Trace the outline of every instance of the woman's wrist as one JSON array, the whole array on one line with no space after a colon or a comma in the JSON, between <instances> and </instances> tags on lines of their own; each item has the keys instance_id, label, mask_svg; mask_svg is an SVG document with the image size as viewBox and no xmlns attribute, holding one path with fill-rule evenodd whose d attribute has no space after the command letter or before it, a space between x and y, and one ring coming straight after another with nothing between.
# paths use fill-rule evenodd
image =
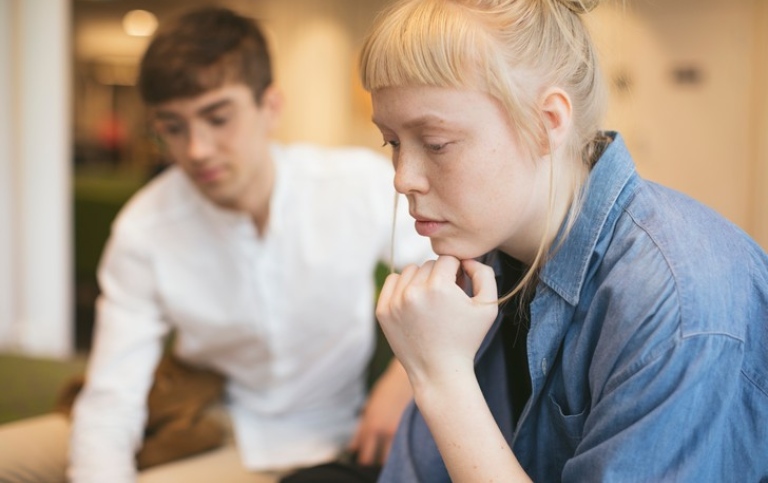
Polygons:
<instances>
[{"instance_id":1,"label":"woman's wrist","mask_svg":"<svg viewBox=\"0 0 768 483\"><path fill-rule=\"evenodd\" d=\"M470 391L472 387L479 387L475 373L473 363L441 367L438 372L416 376L409 374L416 404L423 411L435 403L443 404L447 401L453 401L457 402Z\"/></svg>"}]
</instances>

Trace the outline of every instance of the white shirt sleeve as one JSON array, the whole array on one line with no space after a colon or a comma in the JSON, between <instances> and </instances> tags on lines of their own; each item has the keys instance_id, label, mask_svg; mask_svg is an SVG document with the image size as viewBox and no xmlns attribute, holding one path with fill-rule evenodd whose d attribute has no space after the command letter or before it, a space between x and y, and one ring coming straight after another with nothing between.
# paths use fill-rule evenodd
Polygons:
<instances>
[{"instance_id":1,"label":"white shirt sleeve","mask_svg":"<svg viewBox=\"0 0 768 483\"><path fill-rule=\"evenodd\" d=\"M86 383L74 406L68 477L75 483L94 482L134 482L136 477L135 454L141 444L146 416L146 399L162 349L162 342L169 329L161 320L154 287L152 268L147 250L141 250L140 236L132 236L128 230L116 229L106 246L99 270L99 280L102 293L97 302L97 316L94 342L89 361Z\"/></svg>"}]
</instances>

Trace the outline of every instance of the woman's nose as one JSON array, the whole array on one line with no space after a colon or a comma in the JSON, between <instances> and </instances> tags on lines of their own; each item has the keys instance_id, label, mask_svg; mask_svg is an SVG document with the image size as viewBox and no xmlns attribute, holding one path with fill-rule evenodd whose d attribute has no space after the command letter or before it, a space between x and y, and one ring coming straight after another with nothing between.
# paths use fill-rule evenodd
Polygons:
<instances>
[{"instance_id":1,"label":"woman's nose","mask_svg":"<svg viewBox=\"0 0 768 483\"><path fill-rule=\"evenodd\" d=\"M394 164L395 170L394 184L396 191L402 194L407 195L418 193L424 194L428 191L429 184L426 175L423 161L417 156L408 155L402 151L397 154Z\"/></svg>"}]
</instances>

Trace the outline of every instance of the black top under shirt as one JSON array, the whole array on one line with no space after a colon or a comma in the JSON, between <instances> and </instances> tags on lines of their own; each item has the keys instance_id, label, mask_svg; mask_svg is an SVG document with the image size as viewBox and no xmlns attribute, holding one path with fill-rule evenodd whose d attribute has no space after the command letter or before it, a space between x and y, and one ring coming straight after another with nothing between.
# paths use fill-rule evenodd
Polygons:
<instances>
[{"instance_id":1,"label":"black top under shirt","mask_svg":"<svg viewBox=\"0 0 768 483\"><path fill-rule=\"evenodd\" d=\"M532 294L523 294L519 292L499 308L502 314L501 329L501 334L503 341L510 401L513 413L513 423L517 424L524 407L532 392L530 375L528 369L527 346L527 337L530 324L530 305ZM499 251L498 252L501 270L501 275L497 280L499 297L502 297L513 289L525 274L526 267L520 262ZM521 304L521 296L524 298Z\"/></svg>"},{"instance_id":2,"label":"black top under shirt","mask_svg":"<svg viewBox=\"0 0 768 483\"><path fill-rule=\"evenodd\" d=\"M500 307L503 318L501 324L501 335L503 341L510 401L512 408L513 424L517 425L525 405L530 397L532 392L530 373L528 369L527 346L527 337L530 325L530 304L533 298L534 290L524 290L522 294L518 293ZM523 277L527 268L524 264L500 251L497 251L501 273L497 278L498 294L500 298L512 291L517 284ZM613 138L605 133L601 132L596 135L593 141L592 157L589 161L590 170L594 166Z\"/></svg>"}]
</instances>

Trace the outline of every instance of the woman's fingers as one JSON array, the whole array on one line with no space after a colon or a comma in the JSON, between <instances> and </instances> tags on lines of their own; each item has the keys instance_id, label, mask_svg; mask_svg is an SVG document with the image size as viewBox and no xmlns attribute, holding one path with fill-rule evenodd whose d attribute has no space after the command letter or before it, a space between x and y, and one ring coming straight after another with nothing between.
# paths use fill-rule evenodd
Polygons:
<instances>
[{"instance_id":1,"label":"woman's fingers","mask_svg":"<svg viewBox=\"0 0 768 483\"><path fill-rule=\"evenodd\" d=\"M472 283L472 300L490 304L497 299L495 276L492 268L474 260L461 261L452 256L441 256L436 260L427 262L420 267L413 265L407 266L399 275L393 274L388 277L381 291L377 312L379 319L391 318L400 319L406 312L415 317L416 314L425 315L424 310L431 311L444 309L449 300L459 301L455 297L463 298L467 296L457 284L457 274L462 272ZM436 305L436 300L443 300ZM427 306L432 308L427 310Z\"/></svg>"},{"instance_id":2,"label":"woman's fingers","mask_svg":"<svg viewBox=\"0 0 768 483\"><path fill-rule=\"evenodd\" d=\"M388 307L392 298L396 286L399 280L400 275L396 273L392 273L386 277L386 278L379 295L376 312L377 317L380 317L380 311Z\"/></svg>"},{"instance_id":3,"label":"woman's fingers","mask_svg":"<svg viewBox=\"0 0 768 483\"><path fill-rule=\"evenodd\" d=\"M411 281L411 285L422 284L428 280L436 262L433 260L429 260L422 265L416 273Z\"/></svg>"},{"instance_id":4,"label":"woman's fingers","mask_svg":"<svg viewBox=\"0 0 768 483\"><path fill-rule=\"evenodd\" d=\"M483 302L494 302L497 298L497 290L495 274L492 268L475 260L470 259L462 261L462 266L467 276L469 276L472 283L473 295L473 299Z\"/></svg>"},{"instance_id":5,"label":"woman's fingers","mask_svg":"<svg viewBox=\"0 0 768 483\"><path fill-rule=\"evenodd\" d=\"M443 283L447 282L451 286L456 285L457 275L458 272L461 267L461 263L457 258L450 256L441 256L435 261L435 265L432 272L433 283Z\"/></svg>"}]
</instances>

